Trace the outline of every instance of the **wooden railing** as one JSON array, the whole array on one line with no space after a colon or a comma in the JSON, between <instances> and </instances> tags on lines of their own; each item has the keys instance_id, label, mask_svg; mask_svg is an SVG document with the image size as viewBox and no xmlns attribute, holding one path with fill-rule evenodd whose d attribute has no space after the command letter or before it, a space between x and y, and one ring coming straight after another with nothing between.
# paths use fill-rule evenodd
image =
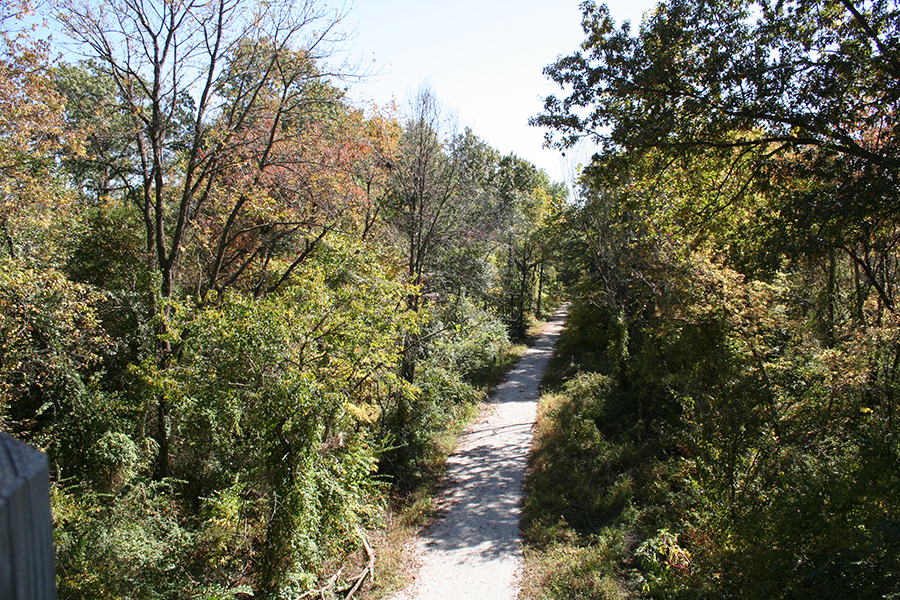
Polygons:
<instances>
[{"instance_id":1,"label":"wooden railing","mask_svg":"<svg viewBox=\"0 0 900 600\"><path fill-rule=\"evenodd\" d=\"M57 594L55 579L55 556L50 506L48 461L44 454L0 431L0 600L56 600Z\"/></svg>"}]
</instances>

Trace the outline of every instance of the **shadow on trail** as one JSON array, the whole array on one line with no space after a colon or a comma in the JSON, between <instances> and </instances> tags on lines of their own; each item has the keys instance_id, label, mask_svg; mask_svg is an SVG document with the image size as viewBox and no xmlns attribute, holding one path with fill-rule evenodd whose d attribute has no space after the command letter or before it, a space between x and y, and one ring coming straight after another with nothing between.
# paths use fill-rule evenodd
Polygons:
<instances>
[{"instance_id":1,"label":"shadow on trail","mask_svg":"<svg viewBox=\"0 0 900 600\"><path fill-rule=\"evenodd\" d=\"M436 515L437 520L421 534L425 551L445 551L472 550L463 554L466 561L491 561L521 552L519 524L522 496L521 487L532 437L534 410L539 394L539 385L546 365L553 353L558 332L540 336L533 347L529 348L503 382L497 386L488 403L489 416L475 422L460 438L460 451L449 459L444 493ZM529 419L504 420L504 413L518 415L524 411ZM551 323L559 325L565 319L565 312L558 311Z\"/></svg>"},{"instance_id":2,"label":"shadow on trail","mask_svg":"<svg viewBox=\"0 0 900 600\"><path fill-rule=\"evenodd\" d=\"M489 561L518 552L519 521L523 467L520 455L522 446L527 453L532 423L503 426L503 437L515 436L516 443L497 446L483 444L467 450L466 456L474 464L462 471L452 470L448 475L448 491L444 498L450 504L438 512L438 520L423 534L425 549L450 551L468 548L476 551L468 555L468 560ZM489 442L497 434L482 436Z\"/></svg>"},{"instance_id":3,"label":"shadow on trail","mask_svg":"<svg viewBox=\"0 0 900 600\"><path fill-rule=\"evenodd\" d=\"M566 306L560 309L502 383L497 386L478 419L460 436L458 451L448 459L443 491L437 498L436 520L418 536L418 546L421 551L421 563L413 585L395 595L393 600L514 600L518 594L518 576L522 555L519 523L523 496L522 485L530 448L541 379L565 320Z\"/></svg>"}]
</instances>

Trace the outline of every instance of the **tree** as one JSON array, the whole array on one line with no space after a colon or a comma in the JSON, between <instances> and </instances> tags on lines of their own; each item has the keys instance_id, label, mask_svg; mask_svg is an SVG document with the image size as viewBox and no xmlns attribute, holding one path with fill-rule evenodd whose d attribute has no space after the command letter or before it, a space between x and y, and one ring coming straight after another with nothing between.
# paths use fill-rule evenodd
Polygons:
<instances>
[{"instance_id":1,"label":"tree","mask_svg":"<svg viewBox=\"0 0 900 600\"><path fill-rule=\"evenodd\" d=\"M500 168L501 158L499 152L477 136L469 127L453 140L450 158L458 164L458 178L450 215L453 220L452 226L443 236L442 242L435 247L429 270L429 292L440 297L467 295L484 302L496 276L491 260L496 249L497 237L507 223L510 209L499 192Z\"/></svg>"},{"instance_id":2,"label":"tree","mask_svg":"<svg viewBox=\"0 0 900 600\"><path fill-rule=\"evenodd\" d=\"M215 200L228 170L240 169L246 180L256 183L286 163L272 155L297 131L288 126L299 123L312 106L336 101L334 96L318 96L310 91L330 76L317 66L336 21L313 2L285 3L275 7L222 1L214 3L165 4L157 6L113 3L101 8L73 2L63 4L59 16L69 33L95 56L94 68L113 82L124 112L133 123L125 133L134 140L136 177L118 176L128 198L140 210L144 223L148 262L160 276L159 293L164 298L174 293L181 258L205 206ZM224 210L237 216L248 203L247 194L233 194ZM234 233L227 225L215 232L217 246L235 243ZM215 266L209 288L218 287ZM324 27L320 32L311 31L318 23ZM118 35L128 43L119 44Z\"/></svg>"},{"instance_id":3,"label":"tree","mask_svg":"<svg viewBox=\"0 0 900 600\"><path fill-rule=\"evenodd\" d=\"M55 156L61 151L77 151L78 141L67 128L63 116L63 98L54 88L46 41L36 40L22 21L33 9L29 2L4 2L0 6L0 189L0 254L28 262L49 258L58 265L60 248L50 240L54 237L53 225L71 204L71 196L64 193L55 169ZM41 241L49 243L38 252L34 252Z\"/></svg>"},{"instance_id":4,"label":"tree","mask_svg":"<svg viewBox=\"0 0 900 600\"><path fill-rule=\"evenodd\" d=\"M424 85L411 100L403 134L393 157L395 196L392 200L395 222L405 239L406 248L405 255L407 276L413 285L428 285L425 279L435 248L445 242L450 232L455 226L456 193L459 183L461 166L448 145L454 143L457 135L452 118L445 114L432 90ZM410 309L417 309L421 300L421 294L411 299Z\"/></svg>"},{"instance_id":5,"label":"tree","mask_svg":"<svg viewBox=\"0 0 900 600\"><path fill-rule=\"evenodd\" d=\"M721 172L732 192L721 202L738 206L757 190L780 190L781 199L774 209L792 234L794 249L843 252L855 263L889 308L895 303L882 278L888 256L869 249L895 247L896 231L886 222L896 220L898 191L897 166L900 150L896 118L900 93L900 68L895 41L900 33L900 13L894 3L845 0L745 1L734 3L676 0L659 4L646 18L636 36L627 24L617 30L606 7L583 2L583 26L587 37L580 52L561 59L544 70L553 80L570 90L567 98L547 97L544 112L532 122L556 130L547 138L562 147L588 137L601 146L593 164L619 176L648 153L661 152L660 169L679 157L706 157L730 162L734 169Z\"/></svg>"},{"instance_id":6,"label":"tree","mask_svg":"<svg viewBox=\"0 0 900 600\"><path fill-rule=\"evenodd\" d=\"M740 148L761 147L773 153L813 152L835 157L855 157L870 165L886 167L896 160L895 124L887 118L895 111L900 64L890 41L896 38L899 13L886 2L866 2L857 8L850 0L801 0L773 4L764 0L727 3L675 0L658 4L633 38L628 23L617 30L607 8L584 1L582 25L588 37L579 53L563 58L544 70L558 84L571 87L571 94L562 101L552 96L545 101L545 112L532 121L558 130L562 137L556 141L564 146L586 136L601 144L604 156L612 156L623 150Z\"/></svg>"},{"instance_id":7,"label":"tree","mask_svg":"<svg viewBox=\"0 0 900 600\"><path fill-rule=\"evenodd\" d=\"M393 192L388 200L391 220L401 236L406 276L410 284L419 288L407 298L407 309L416 313L421 308L423 296L431 290L431 283L427 277L434 261L435 249L447 241L451 233L458 228L462 206L456 202L460 173L460 164L447 144L455 143L456 134L452 120L444 114L436 97L430 88L423 86L410 102L410 111L398 145L386 160L393 173ZM409 334L404 344L403 377L412 383L415 377L415 366L420 350L420 341L416 334Z\"/></svg>"},{"instance_id":8,"label":"tree","mask_svg":"<svg viewBox=\"0 0 900 600\"><path fill-rule=\"evenodd\" d=\"M562 414L571 424L562 434L583 439L564 448L592 473L567 500L574 520L598 506L604 530L625 531L645 541L609 562L636 566L626 577L653 597L881 597L895 592L897 534L881 529L897 512L895 399L900 351L896 332L897 234L896 39L897 3L837 1L737 2L674 0L656 6L633 37L628 26L616 29L605 7L583 3L586 39L580 51L548 67L547 74L568 89L565 99L550 98L534 122L554 128L549 140L562 147L587 136L600 148L581 176L581 195L566 216L575 234L569 248L582 268L581 300L562 346L578 357L570 371L597 371L571 380ZM624 506L617 525L608 521L608 507ZM626 479L633 488L623 505L619 484ZM606 471L624 455L614 446L636 458ZM657 523L643 523L644 516L659 510ZM588 513L586 532L597 532Z\"/></svg>"},{"instance_id":9,"label":"tree","mask_svg":"<svg viewBox=\"0 0 900 600\"><path fill-rule=\"evenodd\" d=\"M283 210L264 210L273 203L285 202L284 193L297 190L283 185L272 198L271 178L303 161L282 148L291 142L311 108L334 102L334 95L320 95L321 83L332 74L318 68L338 19L312 1L247 4L237 1L135 4L127 1L96 5L75 0L60 3L57 15L69 35L94 57L94 67L113 84L122 113L131 121L121 145L136 152L123 169L115 167L120 161L117 151L99 157L113 158L105 172L115 178L122 195L136 208L142 220L147 268L155 276L149 294L157 336L157 363L163 369L173 361L183 332L170 331L172 300L189 281L182 281L182 262L186 251L202 235L211 259L203 272L208 279L194 284L198 293L232 283L258 261L269 267L275 249L285 249L285 239L294 235L302 240L286 248L293 256L271 280L257 273L255 290L269 293L283 283L329 227L316 231L302 215L283 218ZM159 446L157 475L164 478L168 472L168 407L163 394L156 401L157 442ZM309 203L309 197L300 195L301 214ZM210 211L228 217L210 218ZM238 219L250 212L249 222Z\"/></svg>"},{"instance_id":10,"label":"tree","mask_svg":"<svg viewBox=\"0 0 900 600\"><path fill-rule=\"evenodd\" d=\"M513 336L524 338L527 329L526 314L530 312L540 315L544 290L545 272L551 252L551 241L547 234L546 228L556 204L564 198L565 194L561 187L551 185L547 174L531 163L513 154L502 158L498 164L497 188L499 212L503 215L503 224L498 228L501 247L499 260L502 269L498 307L505 316Z\"/></svg>"}]
</instances>

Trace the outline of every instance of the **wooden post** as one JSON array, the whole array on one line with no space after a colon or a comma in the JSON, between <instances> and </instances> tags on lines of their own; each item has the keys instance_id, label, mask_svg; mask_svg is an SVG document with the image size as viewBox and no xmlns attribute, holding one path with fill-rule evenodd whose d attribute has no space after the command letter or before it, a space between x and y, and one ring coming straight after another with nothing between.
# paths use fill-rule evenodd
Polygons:
<instances>
[{"instance_id":1,"label":"wooden post","mask_svg":"<svg viewBox=\"0 0 900 600\"><path fill-rule=\"evenodd\" d=\"M55 576L55 555L50 505L48 460L44 454L0 431L0 598L12 600L56 600L57 594Z\"/></svg>"}]
</instances>

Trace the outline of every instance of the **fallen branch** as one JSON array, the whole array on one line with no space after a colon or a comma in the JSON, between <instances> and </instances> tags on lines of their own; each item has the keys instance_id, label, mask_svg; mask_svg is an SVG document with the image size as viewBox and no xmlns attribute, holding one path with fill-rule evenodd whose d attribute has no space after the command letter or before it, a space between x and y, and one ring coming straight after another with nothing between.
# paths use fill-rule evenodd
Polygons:
<instances>
[{"instance_id":1,"label":"fallen branch","mask_svg":"<svg viewBox=\"0 0 900 600\"><path fill-rule=\"evenodd\" d=\"M374 581L375 555L362 530L357 527L357 533L360 537L366 553L368 561L366 566L357 577L356 581L345 597L345 600L350 600L355 593L359 590L365 580L367 575Z\"/></svg>"},{"instance_id":2,"label":"fallen branch","mask_svg":"<svg viewBox=\"0 0 900 600\"><path fill-rule=\"evenodd\" d=\"M368 577L374 580L375 555L367 539L361 529L357 527L356 531L360 538L367 557L367 563L360 573L355 576L348 579L345 585L337 587L337 582L343 572L343 567L329 579L325 585L318 589L308 590L298 598L318 597L322 600L326 600L339 594L344 594L344 600L350 600L362 586L366 579Z\"/></svg>"}]
</instances>

